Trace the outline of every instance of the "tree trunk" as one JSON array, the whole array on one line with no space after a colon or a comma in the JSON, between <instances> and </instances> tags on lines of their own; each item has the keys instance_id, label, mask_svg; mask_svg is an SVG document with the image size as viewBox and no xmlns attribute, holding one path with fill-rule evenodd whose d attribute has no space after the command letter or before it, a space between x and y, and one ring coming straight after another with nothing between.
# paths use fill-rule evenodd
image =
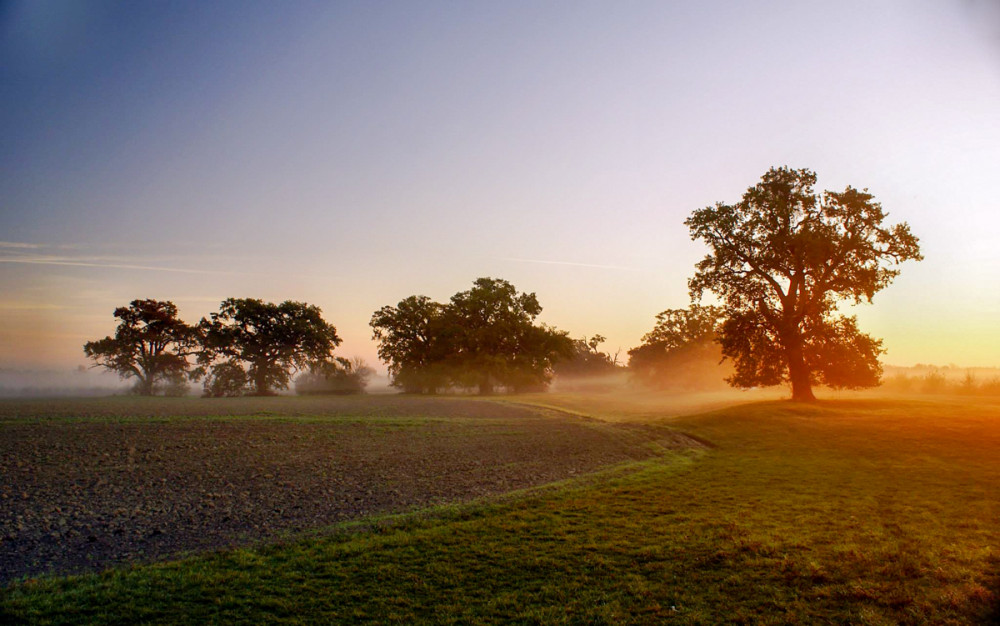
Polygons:
<instances>
[{"instance_id":1,"label":"tree trunk","mask_svg":"<svg viewBox=\"0 0 1000 626\"><path fill-rule=\"evenodd\" d=\"M493 386L492 379L489 375L485 375L481 380L479 384L479 395L491 395L493 392Z\"/></svg>"},{"instance_id":2,"label":"tree trunk","mask_svg":"<svg viewBox=\"0 0 1000 626\"><path fill-rule=\"evenodd\" d=\"M269 391L265 373L261 372L256 375L254 381L255 395L260 396L268 395Z\"/></svg>"},{"instance_id":3,"label":"tree trunk","mask_svg":"<svg viewBox=\"0 0 1000 626\"><path fill-rule=\"evenodd\" d=\"M816 402L812 389L812 384L810 380L810 372L805 362L800 338L796 336L786 343L786 357L788 362L789 376L792 388L792 400L796 402Z\"/></svg>"},{"instance_id":4,"label":"tree trunk","mask_svg":"<svg viewBox=\"0 0 1000 626\"><path fill-rule=\"evenodd\" d=\"M148 374L145 376L140 377L137 387L138 394L144 396L153 396L153 387L154 375Z\"/></svg>"}]
</instances>

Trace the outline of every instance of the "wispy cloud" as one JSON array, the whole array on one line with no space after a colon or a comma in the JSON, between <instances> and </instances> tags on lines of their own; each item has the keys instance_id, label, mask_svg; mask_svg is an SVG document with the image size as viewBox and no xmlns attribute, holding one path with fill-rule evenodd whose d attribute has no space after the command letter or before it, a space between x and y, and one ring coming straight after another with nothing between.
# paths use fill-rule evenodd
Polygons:
<instances>
[{"instance_id":1,"label":"wispy cloud","mask_svg":"<svg viewBox=\"0 0 1000 626\"><path fill-rule=\"evenodd\" d=\"M528 263L555 265L583 267L624 271L640 271L636 268L613 265L584 263L565 261L530 259L509 257L505 257L504 260Z\"/></svg>"},{"instance_id":2,"label":"wispy cloud","mask_svg":"<svg viewBox=\"0 0 1000 626\"><path fill-rule=\"evenodd\" d=\"M86 267L148 271L185 273L194 274L231 274L235 272L217 270L193 269L164 266L149 265L101 259L93 259L38 255L34 256L16 256L0 257L0 263Z\"/></svg>"},{"instance_id":3,"label":"wispy cloud","mask_svg":"<svg viewBox=\"0 0 1000 626\"><path fill-rule=\"evenodd\" d=\"M4 301L0 300L0 310L5 311L27 311L50 310L63 310L67 308L56 304L48 303L42 303L19 301Z\"/></svg>"},{"instance_id":4,"label":"wispy cloud","mask_svg":"<svg viewBox=\"0 0 1000 626\"><path fill-rule=\"evenodd\" d=\"M0 263L14 264L82 267L191 274L216 275L244 275L250 272L227 269L259 259L260 255L223 253L223 249L218 245L198 245L196 254L180 252L191 248L189 242L160 242L149 244L112 242L98 243L43 243L0 241Z\"/></svg>"}]
</instances>

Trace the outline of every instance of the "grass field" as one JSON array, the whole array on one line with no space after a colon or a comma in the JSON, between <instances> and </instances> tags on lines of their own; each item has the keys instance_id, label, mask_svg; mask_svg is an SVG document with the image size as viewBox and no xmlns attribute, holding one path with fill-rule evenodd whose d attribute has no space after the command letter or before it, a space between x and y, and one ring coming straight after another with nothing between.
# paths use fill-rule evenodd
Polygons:
<instances>
[{"instance_id":1,"label":"grass field","mask_svg":"<svg viewBox=\"0 0 1000 626\"><path fill-rule=\"evenodd\" d=\"M617 423L656 424L687 433L712 446L671 451L510 497L342 524L322 535L88 575L23 581L2 590L2 616L11 620L54 623L105 622L407 622L634 623L998 623L1000 616L1000 404L997 399L836 399L809 406L773 401L751 402L683 416L671 397L550 394L505 400L566 408L574 414Z\"/></svg>"}]
</instances>

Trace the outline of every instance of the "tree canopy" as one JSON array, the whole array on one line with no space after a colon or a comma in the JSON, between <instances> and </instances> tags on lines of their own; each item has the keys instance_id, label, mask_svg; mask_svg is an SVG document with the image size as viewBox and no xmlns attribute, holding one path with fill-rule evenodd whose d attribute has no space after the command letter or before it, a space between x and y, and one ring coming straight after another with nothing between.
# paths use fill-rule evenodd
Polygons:
<instances>
[{"instance_id":1,"label":"tree canopy","mask_svg":"<svg viewBox=\"0 0 1000 626\"><path fill-rule=\"evenodd\" d=\"M481 394L489 394L498 386L513 390L523 390L545 386L550 381L553 362L571 355L572 342L564 332L533 323L542 309L534 293L519 293L511 283L502 279L480 278L475 281L472 288L454 295L448 304L437 303L424 296L410 296L394 306L383 307L372 316L371 324L381 359L388 363L394 384L412 392L432 392L441 387L451 385L477 388Z\"/></svg>"},{"instance_id":2,"label":"tree canopy","mask_svg":"<svg viewBox=\"0 0 1000 626\"><path fill-rule=\"evenodd\" d=\"M211 313L211 320L202 318L199 327L204 336L204 349L200 357L201 362L206 365L218 361L214 367L221 368L214 377L210 372L210 381L218 379L221 395L227 395L240 385L235 368L242 369L242 364L246 364L246 381L252 384L255 395L270 395L274 390L287 388L293 372L329 363L333 360L332 350L342 342L333 326L324 320L318 307L299 302L287 301L277 304L249 298L228 298L221 303L219 313Z\"/></svg>"},{"instance_id":3,"label":"tree canopy","mask_svg":"<svg viewBox=\"0 0 1000 626\"><path fill-rule=\"evenodd\" d=\"M599 349L599 345L605 342L606 338L598 333L589 338L573 339L571 355L567 358L558 361L554 367L555 376L568 378L598 376L610 374L619 370L617 354L612 355Z\"/></svg>"},{"instance_id":4,"label":"tree canopy","mask_svg":"<svg viewBox=\"0 0 1000 626\"><path fill-rule=\"evenodd\" d=\"M642 338L642 345L629 350L629 369L632 376L641 383L650 387L680 389L707 389L724 385L726 369L720 363L723 357L717 342L719 327L724 315L723 308L714 306L701 306L696 304L686 309L669 309L657 314L654 328Z\"/></svg>"},{"instance_id":5,"label":"tree canopy","mask_svg":"<svg viewBox=\"0 0 1000 626\"><path fill-rule=\"evenodd\" d=\"M841 301L868 302L898 275L897 265L907 260L921 260L918 241L905 222L885 227L886 212L868 191L848 187L842 192L814 193L816 174L806 169L773 168L734 205L720 204L695 211L685 222L694 240L703 240L711 250L698 264L689 284L692 298L699 301L705 292L712 292L723 302L726 317L718 334L724 356L734 361L735 373L728 381L735 386L746 387L791 382L793 400L814 400L812 385L823 384L836 388L862 388L879 384L881 342L858 330L855 318L838 315L837 306Z\"/></svg>"},{"instance_id":6,"label":"tree canopy","mask_svg":"<svg viewBox=\"0 0 1000 626\"><path fill-rule=\"evenodd\" d=\"M378 358L388 364L388 369L394 385L409 393L433 393L448 383L444 363L448 350L445 344L443 321L444 305L433 301L429 297L413 295L403 299L395 306L384 306L373 314L370 323L377 346Z\"/></svg>"},{"instance_id":7,"label":"tree canopy","mask_svg":"<svg viewBox=\"0 0 1000 626\"><path fill-rule=\"evenodd\" d=\"M189 366L188 357L198 350L200 343L197 331L178 318L177 308L172 302L149 299L132 300L128 307L117 307L114 312L114 317L120 320L114 335L84 344L85 355L94 361L96 366L104 367L119 374L123 379L136 377L135 391L141 395L153 395L159 386L182 384Z\"/></svg>"}]
</instances>

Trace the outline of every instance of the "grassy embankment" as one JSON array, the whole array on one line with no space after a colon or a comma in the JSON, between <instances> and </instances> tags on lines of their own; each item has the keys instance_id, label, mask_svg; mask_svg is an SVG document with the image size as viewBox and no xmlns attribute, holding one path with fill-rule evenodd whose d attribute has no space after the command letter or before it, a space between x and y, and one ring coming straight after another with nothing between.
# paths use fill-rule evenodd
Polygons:
<instances>
[{"instance_id":1,"label":"grassy embankment","mask_svg":"<svg viewBox=\"0 0 1000 626\"><path fill-rule=\"evenodd\" d=\"M671 426L714 443L706 452L675 453L619 471L499 503L441 510L439 515L377 521L361 530L285 545L233 551L97 575L27 582L1 592L7 617L45 621L341 621L470 623L485 621L617 623L629 622L870 623L955 623L997 621L1000 524L1000 404L995 400L892 401L868 399L828 401L814 407L778 402L747 404L696 415L667 418ZM543 402L617 420L649 419L657 413L654 404L554 394Z\"/></svg>"}]
</instances>

